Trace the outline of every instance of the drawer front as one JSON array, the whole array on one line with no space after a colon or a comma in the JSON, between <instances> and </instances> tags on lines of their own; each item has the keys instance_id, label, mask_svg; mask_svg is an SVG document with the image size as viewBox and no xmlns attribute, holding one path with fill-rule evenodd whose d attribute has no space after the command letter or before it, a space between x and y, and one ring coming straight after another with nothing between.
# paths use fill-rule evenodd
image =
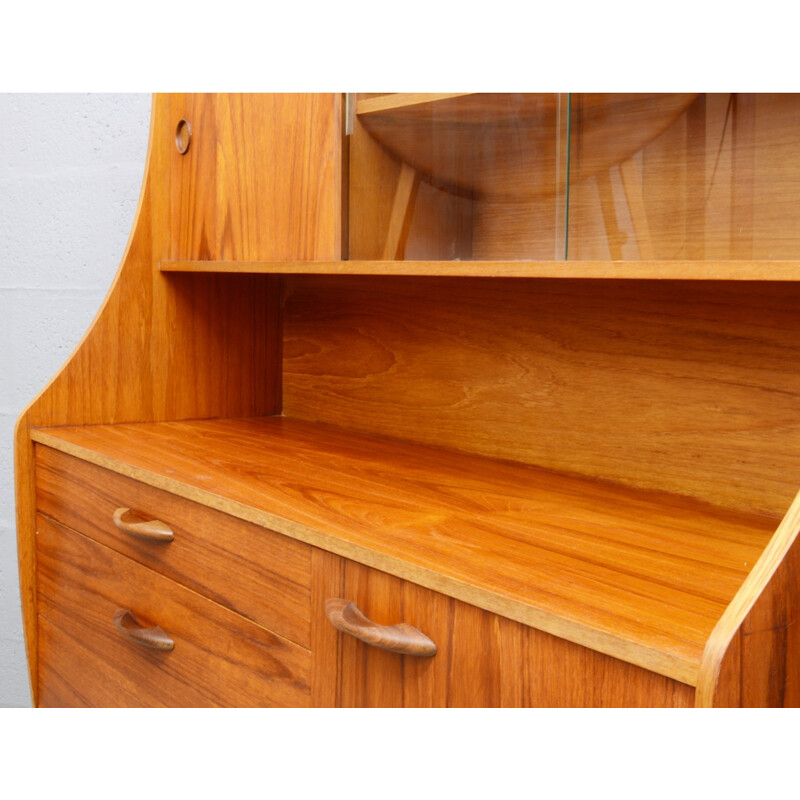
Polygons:
<instances>
[{"instance_id":1,"label":"drawer front","mask_svg":"<svg viewBox=\"0 0 800 800\"><path fill-rule=\"evenodd\" d=\"M307 706L310 701L310 652L102 545L39 514L37 521L40 704L45 705L159 706L271 706L288 707ZM157 626L175 643L171 652L150 649L120 633L113 620L120 609L130 610L138 623L146 627Z\"/></svg>"},{"instance_id":2,"label":"drawer front","mask_svg":"<svg viewBox=\"0 0 800 800\"><path fill-rule=\"evenodd\" d=\"M303 543L176 496L44 446L36 445L37 507L38 511L143 564L305 647L310 645L310 547ZM123 519L156 519L166 524L175 534L170 543L149 541L119 530L112 519L118 508L128 508L136 513Z\"/></svg>"},{"instance_id":3,"label":"drawer front","mask_svg":"<svg viewBox=\"0 0 800 800\"><path fill-rule=\"evenodd\" d=\"M433 657L402 655L367 644L352 635L335 631L330 623L318 640L317 660L321 664L323 651L337 654L327 659L329 671L338 670L337 694L330 701L345 706L553 707L634 707L693 706L694 688L553 636L422 587L347 560L340 568L328 558L330 565L326 593L340 592L341 598L353 602L367 618L382 627L408 623L431 639L438 650ZM319 597L315 613L325 617L324 597Z\"/></svg>"}]
</instances>

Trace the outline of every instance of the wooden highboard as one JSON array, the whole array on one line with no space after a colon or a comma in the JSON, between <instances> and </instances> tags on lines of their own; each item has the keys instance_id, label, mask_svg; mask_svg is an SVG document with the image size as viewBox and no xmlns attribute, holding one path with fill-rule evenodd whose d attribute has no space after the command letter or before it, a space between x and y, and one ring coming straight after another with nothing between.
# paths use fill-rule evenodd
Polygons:
<instances>
[{"instance_id":1,"label":"wooden highboard","mask_svg":"<svg viewBox=\"0 0 800 800\"><path fill-rule=\"evenodd\" d=\"M264 95L155 95L145 178L131 238L107 299L72 357L20 417L15 434L19 560L28 664L36 705L704 706L798 705L797 588L800 468L800 347L798 243L792 237L800 206L793 178L800 165L789 136L800 109L795 97L676 95Z\"/></svg>"}]
</instances>

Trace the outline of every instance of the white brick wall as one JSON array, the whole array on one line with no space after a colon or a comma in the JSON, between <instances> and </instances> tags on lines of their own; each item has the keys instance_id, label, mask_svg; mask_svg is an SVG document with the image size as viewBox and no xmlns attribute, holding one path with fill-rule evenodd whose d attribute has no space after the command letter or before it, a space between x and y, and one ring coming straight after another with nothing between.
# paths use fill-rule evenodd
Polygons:
<instances>
[{"instance_id":1,"label":"white brick wall","mask_svg":"<svg viewBox=\"0 0 800 800\"><path fill-rule=\"evenodd\" d=\"M13 430L16 418L67 358L93 319L118 267L130 232L142 182L150 117L150 95L133 94L0 94L0 708L31 705L22 634L17 565L13 475Z\"/></svg>"}]
</instances>

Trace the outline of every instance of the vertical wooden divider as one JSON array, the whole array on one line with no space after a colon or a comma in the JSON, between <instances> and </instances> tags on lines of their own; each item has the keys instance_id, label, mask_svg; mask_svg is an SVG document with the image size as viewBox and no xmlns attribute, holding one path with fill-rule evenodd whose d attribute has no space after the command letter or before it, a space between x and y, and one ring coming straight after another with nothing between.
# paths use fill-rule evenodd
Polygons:
<instances>
[{"instance_id":1,"label":"vertical wooden divider","mask_svg":"<svg viewBox=\"0 0 800 800\"><path fill-rule=\"evenodd\" d=\"M312 551L311 569L312 601L311 628L311 645L313 654L311 682L311 706L316 707L341 707L341 688L342 638L339 633L328 621L325 614L325 603L327 599L341 597L344 592L344 560L338 556L315 547Z\"/></svg>"}]
</instances>

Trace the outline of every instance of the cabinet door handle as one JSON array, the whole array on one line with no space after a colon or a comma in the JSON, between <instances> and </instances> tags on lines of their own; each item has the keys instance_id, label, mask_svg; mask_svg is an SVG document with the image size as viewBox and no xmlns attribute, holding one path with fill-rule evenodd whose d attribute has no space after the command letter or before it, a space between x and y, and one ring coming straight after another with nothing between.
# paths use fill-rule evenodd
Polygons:
<instances>
[{"instance_id":1,"label":"cabinet door handle","mask_svg":"<svg viewBox=\"0 0 800 800\"><path fill-rule=\"evenodd\" d=\"M142 646L162 651L171 651L174 647L174 641L158 626L146 627L141 626L131 611L127 609L118 609L114 616L114 623L117 630L128 639Z\"/></svg>"},{"instance_id":2,"label":"cabinet door handle","mask_svg":"<svg viewBox=\"0 0 800 800\"><path fill-rule=\"evenodd\" d=\"M336 629L353 636L366 644L401 654L422 657L433 657L437 651L436 644L423 633L409 624L403 623L390 626L382 626L368 619L353 602L343 599L333 598L326 601L325 608L327 618Z\"/></svg>"},{"instance_id":3,"label":"cabinet door handle","mask_svg":"<svg viewBox=\"0 0 800 800\"><path fill-rule=\"evenodd\" d=\"M128 517L133 516L131 509L122 507L116 509L113 515L113 522L119 530L137 537L156 542L171 542L174 538L174 534L171 528L159 520L133 520Z\"/></svg>"}]
</instances>

